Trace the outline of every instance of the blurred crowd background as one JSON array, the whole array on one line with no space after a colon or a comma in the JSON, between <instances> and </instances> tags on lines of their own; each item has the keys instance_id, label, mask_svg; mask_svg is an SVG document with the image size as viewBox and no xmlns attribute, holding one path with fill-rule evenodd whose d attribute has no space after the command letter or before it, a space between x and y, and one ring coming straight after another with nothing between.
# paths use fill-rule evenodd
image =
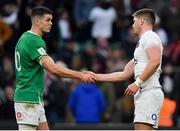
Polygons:
<instances>
[{"instance_id":1,"label":"blurred crowd background","mask_svg":"<svg viewBox=\"0 0 180 131\"><path fill-rule=\"evenodd\" d=\"M156 24L154 29L159 35L163 43L164 49L163 55L162 72L160 80L166 97L161 115L160 124L162 126L176 127L180 126L180 0L0 0L0 120L15 120L13 101L13 94L15 87L14 56L14 49L17 42L22 33L30 29L31 24L30 17L31 8L37 6L45 6L49 8L53 11L53 26L51 32L43 37L47 44L48 49L48 53L58 64L78 71L89 70L98 73L109 73L115 71L121 71L129 60L133 58L133 53L137 42L139 38L133 34L131 26L133 21L131 15L135 11L142 8L151 8L155 10L157 14ZM84 84L77 80L73 80L65 78L58 78L46 72L44 96L47 119L52 125L57 122L64 123L132 123L134 115L133 112L134 108L133 101L133 97L123 95L124 91L129 83L133 82L133 79L125 82L107 83ZM168 122L163 122L163 119L168 119Z\"/></svg>"}]
</instances>

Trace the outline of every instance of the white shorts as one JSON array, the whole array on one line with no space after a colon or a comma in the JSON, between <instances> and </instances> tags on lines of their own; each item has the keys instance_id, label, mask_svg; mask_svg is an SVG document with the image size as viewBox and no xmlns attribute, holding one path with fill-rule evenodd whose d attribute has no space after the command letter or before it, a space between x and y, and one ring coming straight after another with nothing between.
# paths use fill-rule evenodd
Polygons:
<instances>
[{"instance_id":1,"label":"white shorts","mask_svg":"<svg viewBox=\"0 0 180 131\"><path fill-rule=\"evenodd\" d=\"M45 114L45 112L44 107L42 103L38 104L24 103L16 103L16 101L14 106L15 108L16 119L18 124L23 124L34 125L38 126L40 124L38 123L45 122L47 121Z\"/></svg>"},{"instance_id":2,"label":"white shorts","mask_svg":"<svg viewBox=\"0 0 180 131\"><path fill-rule=\"evenodd\" d=\"M164 94L161 88L153 88L145 90L141 91L138 91L134 97L135 110L134 113L134 123L138 122L141 123L145 123L153 125L154 128L158 128L159 119L159 115L161 110L164 99Z\"/></svg>"}]
</instances>

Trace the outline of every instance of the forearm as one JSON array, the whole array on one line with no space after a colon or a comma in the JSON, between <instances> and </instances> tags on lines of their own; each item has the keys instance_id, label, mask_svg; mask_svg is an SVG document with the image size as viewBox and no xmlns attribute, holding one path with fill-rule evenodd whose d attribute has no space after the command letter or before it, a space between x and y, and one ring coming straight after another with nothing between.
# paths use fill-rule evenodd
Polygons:
<instances>
[{"instance_id":1,"label":"forearm","mask_svg":"<svg viewBox=\"0 0 180 131\"><path fill-rule=\"evenodd\" d=\"M97 74L96 77L97 81L102 81L111 82L124 81L130 79L134 74L134 67L132 59L131 61L129 61L126 65L124 69L124 71L120 72L116 72L108 74Z\"/></svg>"},{"instance_id":2,"label":"forearm","mask_svg":"<svg viewBox=\"0 0 180 131\"><path fill-rule=\"evenodd\" d=\"M71 78L80 79L82 78L82 72L75 71L67 68L56 65L54 65L53 70L52 69L51 73L59 77Z\"/></svg>"},{"instance_id":3,"label":"forearm","mask_svg":"<svg viewBox=\"0 0 180 131\"><path fill-rule=\"evenodd\" d=\"M158 62L160 61L150 61L147 65L142 74L139 76L140 80L142 80L144 82L154 74L158 67L160 63Z\"/></svg>"},{"instance_id":4,"label":"forearm","mask_svg":"<svg viewBox=\"0 0 180 131\"><path fill-rule=\"evenodd\" d=\"M103 74L96 74L96 81L101 81L102 82L106 81L107 82L111 82L124 81L125 79L124 72L113 72L115 73Z\"/></svg>"},{"instance_id":5,"label":"forearm","mask_svg":"<svg viewBox=\"0 0 180 131\"><path fill-rule=\"evenodd\" d=\"M41 61L43 67L51 73L59 77L73 78L82 79L82 77L83 73L81 72L75 71L64 67L56 64L54 62L50 57L46 56L42 58Z\"/></svg>"}]
</instances>

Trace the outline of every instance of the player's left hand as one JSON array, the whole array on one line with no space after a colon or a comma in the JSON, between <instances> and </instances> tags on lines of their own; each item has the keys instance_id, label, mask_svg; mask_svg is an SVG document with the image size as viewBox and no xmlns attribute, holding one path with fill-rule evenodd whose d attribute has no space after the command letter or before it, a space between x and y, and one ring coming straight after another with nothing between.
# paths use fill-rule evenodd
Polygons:
<instances>
[{"instance_id":1,"label":"player's left hand","mask_svg":"<svg viewBox=\"0 0 180 131\"><path fill-rule=\"evenodd\" d=\"M126 89L124 94L132 96L136 94L136 93L139 89L139 87L134 83L133 83L126 88L128 89Z\"/></svg>"}]
</instances>

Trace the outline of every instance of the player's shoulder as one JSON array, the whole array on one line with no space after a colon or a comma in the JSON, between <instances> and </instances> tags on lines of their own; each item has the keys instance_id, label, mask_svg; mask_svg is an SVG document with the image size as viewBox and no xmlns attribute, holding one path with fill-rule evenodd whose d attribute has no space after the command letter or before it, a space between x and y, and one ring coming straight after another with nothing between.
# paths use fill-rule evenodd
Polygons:
<instances>
[{"instance_id":1,"label":"player's shoulder","mask_svg":"<svg viewBox=\"0 0 180 131\"><path fill-rule=\"evenodd\" d=\"M160 39L159 35L155 32L153 31L147 31L147 32L143 34L142 38L149 39Z\"/></svg>"},{"instance_id":2,"label":"player's shoulder","mask_svg":"<svg viewBox=\"0 0 180 131\"><path fill-rule=\"evenodd\" d=\"M156 32L152 31L148 31L144 33L143 36L158 36Z\"/></svg>"},{"instance_id":3,"label":"player's shoulder","mask_svg":"<svg viewBox=\"0 0 180 131\"><path fill-rule=\"evenodd\" d=\"M21 35L20 40L22 42L29 43L35 40L36 39L33 35L28 32L25 32Z\"/></svg>"},{"instance_id":4,"label":"player's shoulder","mask_svg":"<svg viewBox=\"0 0 180 131\"><path fill-rule=\"evenodd\" d=\"M32 45L36 46L34 45L44 44L44 43L43 39L39 36L28 31L26 32L22 35L22 38L25 43L26 41L27 47L29 45L30 46L34 46Z\"/></svg>"}]
</instances>

